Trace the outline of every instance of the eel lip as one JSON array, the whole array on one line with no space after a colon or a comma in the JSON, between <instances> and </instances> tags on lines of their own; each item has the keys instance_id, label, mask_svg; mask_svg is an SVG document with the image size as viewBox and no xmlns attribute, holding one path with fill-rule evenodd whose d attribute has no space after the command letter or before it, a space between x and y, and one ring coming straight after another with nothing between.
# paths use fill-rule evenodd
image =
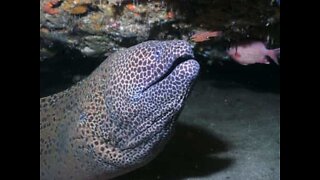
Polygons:
<instances>
[{"instance_id":1,"label":"eel lip","mask_svg":"<svg viewBox=\"0 0 320 180\"><path fill-rule=\"evenodd\" d=\"M169 76L172 72L178 65L183 63L189 60L190 60L194 59L194 55L192 54L185 54L181 56L177 58L176 58L168 70L161 76L156 80L148 85L148 86L143 89L142 92L146 91L147 89L156 84L160 82Z\"/></svg>"}]
</instances>

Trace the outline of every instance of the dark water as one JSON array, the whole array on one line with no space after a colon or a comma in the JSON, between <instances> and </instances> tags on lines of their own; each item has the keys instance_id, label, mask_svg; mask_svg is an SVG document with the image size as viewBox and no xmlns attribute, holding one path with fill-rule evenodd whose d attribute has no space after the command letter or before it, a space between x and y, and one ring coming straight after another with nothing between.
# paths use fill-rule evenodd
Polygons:
<instances>
[{"instance_id":1,"label":"dark water","mask_svg":"<svg viewBox=\"0 0 320 180\"><path fill-rule=\"evenodd\" d=\"M221 64L207 65L207 59L201 57L197 58L201 66L201 69L199 79L207 80L209 79L216 80L217 82L216 86L224 86L233 82L247 87L248 88L258 91L266 91L279 93L280 89L280 67L274 64L269 65L257 64L246 66L240 65L230 60ZM67 49L63 49L58 55L53 58L40 63L40 97L46 96L51 94L56 93L69 87L76 82L90 74L105 58L91 58L83 57L80 52ZM235 88L231 86L230 88Z\"/></svg>"},{"instance_id":2,"label":"dark water","mask_svg":"<svg viewBox=\"0 0 320 180\"><path fill-rule=\"evenodd\" d=\"M66 89L70 87L78 81L89 75L104 59L94 58L89 58L82 56L81 52L69 49L62 46L58 44L57 47L52 47L58 49L59 53L54 57L50 59L44 60L46 61L40 63L40 97L42 97L50 95Z\"/></svg>"}]
</instances>

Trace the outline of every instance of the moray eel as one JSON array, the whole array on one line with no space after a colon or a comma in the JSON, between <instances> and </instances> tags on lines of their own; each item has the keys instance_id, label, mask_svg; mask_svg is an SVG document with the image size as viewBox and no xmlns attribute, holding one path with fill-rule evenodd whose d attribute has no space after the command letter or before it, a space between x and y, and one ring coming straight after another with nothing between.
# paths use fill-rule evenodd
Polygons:
<instances>
[{"instance_id":1,"label":"moray eel","mask_svg":"<svg viewBox=\"0 0 320 180\"><path fill-rule=\"evenodd\" d=\"M191 46L187 42L180 40L171 41L147 41L110 55L105 61L86 78L68 89L53 95L40 99L40 179L109 179L131 171L144 165L150 161L161 151L173 132L176 118L181 110L199 71L199 63L193 59L193 54Z\"/></svg>"}]
</instances>

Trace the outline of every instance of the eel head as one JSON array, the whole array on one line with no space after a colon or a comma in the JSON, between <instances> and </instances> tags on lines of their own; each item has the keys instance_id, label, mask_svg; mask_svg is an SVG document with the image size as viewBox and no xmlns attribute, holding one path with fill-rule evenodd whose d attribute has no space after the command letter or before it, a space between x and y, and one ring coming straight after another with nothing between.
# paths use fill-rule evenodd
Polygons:
<instances>
[{"instance_id":1,"label":"eel head","mask_svg":"<svg viewBox=\"0 0 320 180\"><path fill-rule=\"evenodd\" d=\"M111 166L115 173L119 172L123 173L141 166L148 162L157 155L170 137L173 131L175 119L181 110L185 100L199 72L200 67L197 61L193 59L193 52L191 46L186 41L178 40L173 40L169 41L148 41L118 52L110 56L95 73L104 82L103 93L103 105L105 108L106 114L105 118L96 119L98 125L94 127L97 141L92 143L96 150L96 154L100 155L98 159L103 157L109 166ZM105 78L101 78L103 73Z\"/></svg>"}]
</instances>

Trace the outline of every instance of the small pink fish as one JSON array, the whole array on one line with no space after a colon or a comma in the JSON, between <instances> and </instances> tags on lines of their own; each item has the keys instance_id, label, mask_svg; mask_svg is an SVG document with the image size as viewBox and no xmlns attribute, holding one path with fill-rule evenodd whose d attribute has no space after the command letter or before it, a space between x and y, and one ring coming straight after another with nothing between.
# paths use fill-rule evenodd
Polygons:
<instances>
[{"instance_id":1,"label":"small pink fish","mask_svg":"<svg viewBox=\"0 0 320 180\"><path fill-rule=\"evenodd\" d=\"M280 53L280 48L275 49L271 49L271 50L267 49L264 43L257 41L255 41L250 43L238 45L230 47L227 51L228 55L230 55L232 59L242 65L246 65L258 63L265 64L270 64L269 60L268 60L267 56L271 58L278 66L279 64L277 56L278 57Z\"/></svg>"}]
</instances>

